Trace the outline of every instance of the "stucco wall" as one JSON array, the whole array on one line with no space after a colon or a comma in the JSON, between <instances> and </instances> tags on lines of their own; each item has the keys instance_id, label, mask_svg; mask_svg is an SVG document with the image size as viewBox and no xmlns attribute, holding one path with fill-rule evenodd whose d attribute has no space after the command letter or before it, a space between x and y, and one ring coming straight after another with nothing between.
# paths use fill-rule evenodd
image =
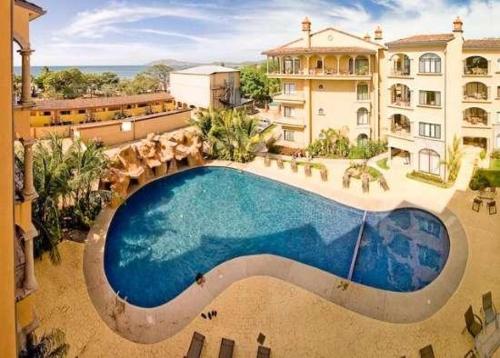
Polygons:
<instances>
[{"instance_id":1,"label":"stucco wall","mask_svg":"<svg viewBox=\"0 0 500 358\"><path fill-rule=\"evenodd\" d=\"M122 131L122 122L129 122L125 120L110 121L85 125L73 126L73 133L77 132L82 140L90 140L97 139L101 141L106 145L111 145L118 144L138 139L145 138L149 133L156 132L164 132L174 130L186 126L190 117L190 111L177 111L170 114L145 116L131 120L131 131Z\"/></svg>"},{"instance_id":2,"label":"stucco wall","mask_svg":"<svg viewBox=\"0 0 500 358\"><path fill-rule=\"evenodd\" d=\"M197 107L206 108L210 106L211 95L210 86L210 76L202 75L197 75L177 73L170 73L170 90L176 101L186 103L189 105L193 105Z\"/></svg>"},{"instance_id":3,"label":"stucco wall","mask_svg":"<svg viewBox=\"0 0 500 358\"><path fill-rule=\"evenodd\" d=\"M2 153L0 183L0 231L0 239L1 243L0 256L0 357L17 357L15 304L14 255L14 206L13 199L14 195L13 182L13 128L12 105L13 101L12 94L12 29L11 25L12 1L0 1L0 113L2 113L2 129L0 133L0 153Z\"/></svg>"}]
</instances>

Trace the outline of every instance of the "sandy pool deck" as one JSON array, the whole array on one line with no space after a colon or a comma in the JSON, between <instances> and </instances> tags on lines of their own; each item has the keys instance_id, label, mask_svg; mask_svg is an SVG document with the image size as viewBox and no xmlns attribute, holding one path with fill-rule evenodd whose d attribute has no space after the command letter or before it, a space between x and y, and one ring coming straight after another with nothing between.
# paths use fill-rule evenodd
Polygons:
<instances>
[{"instance_id":1,"label":"sandy pool deck","mask_svg":"<svg viewBox=\"0 0 500 358\"><path fill-rule=\"evenodd\" d=\"M198 331L207 337L202 357L217 357L221 337L227 337L236 341L234 358L256 356L257 345L256 338L260 331L267 336L265 345L272 347L272 357L401 357L417 357L419 348L432 343L437 357L462 357L473 345L472 337L463 332L464 325L463 314L470 303L478 315L483 293L492 290L495 305L500 308L500 214L489 216L484 208L478 213L471 211L471 203L475 193L447 190L439 201L435 198L440 189L417 183L411 183L411 188L400 188L395 180L389 181L391 187L390 200L406 200L436 211L445 207L458 216L464 227L469 241L469 257L462 282L455 293L440 311L425 321L409 324L395 324L378 321L338 306L302 289L282 281L267 277L253 277L236 282L215 299L205 310L217 309L218 315L212 322L199 316L180 332L173 337L152 345L144 345L131 342L114 333L100 318L88 296L83 273L83 244L67 242L60 245L62 264L54 267L47 258L37 263L36 268L40 289L35 295L37 311L41 321L40 332L56 327L63 329L71 346L70 356L89 357L181 357L186 353L193 331ZM344 203L352 197L356 204L366 201L377 203L383 195L376 191L368 197L342 194ZM290 172L267 168L256 162L253 169L267 174L271 177L290 176ZM338 190L320 182L318 178L293 179L300 185L325 186L323 190ZM500 357L499 351L494 357Z\"/></svg>"}]
</instances>

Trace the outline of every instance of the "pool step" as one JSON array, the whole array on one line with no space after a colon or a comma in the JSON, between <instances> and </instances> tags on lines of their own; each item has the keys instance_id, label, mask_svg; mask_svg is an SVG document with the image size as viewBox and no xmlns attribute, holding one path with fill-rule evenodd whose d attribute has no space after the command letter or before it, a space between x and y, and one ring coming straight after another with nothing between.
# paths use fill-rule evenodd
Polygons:
<instances>
[{"instance_id":1,"label":"pool step","mask_svg":"<svg viewBox=\"0 0 500 358\"><path fill-rule=\"evenodd\" d=\"M348 280L352 280L352 276L353 274L354 268L357 258L359 252L360 244L362 237L366 220L367 212L368 211L364 211L364 213L363 217L358 236L354 250L349 272L348 276Z\"/></svg>"}]
</instances>

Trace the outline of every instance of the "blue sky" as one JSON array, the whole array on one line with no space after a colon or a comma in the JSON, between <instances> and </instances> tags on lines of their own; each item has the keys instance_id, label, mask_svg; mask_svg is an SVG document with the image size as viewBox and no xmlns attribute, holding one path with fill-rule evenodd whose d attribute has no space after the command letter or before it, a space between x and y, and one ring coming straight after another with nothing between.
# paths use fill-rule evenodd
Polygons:
<instances>
[{"instance_id":1,"label":"blue sky","mask_svg":"<svg viewBox=\"0 0 500 358\"><path fill-rule=\"evenodd\" d=\"M32 22L31 43L36 51L32 60L32 65L113 65L144 64L157 59L171 58L196 62L256 60L262 58L260 51L283 44L300 36L300 23L304 16L309 16L312 22L313 31L332 26L361 36L368 32L372 35L375 27L380 24L384 31L384 40L390 40L417 33L431 33L449 32L454 18L459 14L464 21L465 38L500 36L500 0L463 0L459 1L439 0L310 0L306 1L286 0L209 1L129 0L125 1L91 0L81 1L59 0L33 0L48 11L46 15Z\"/></svg>"}]
</instances>

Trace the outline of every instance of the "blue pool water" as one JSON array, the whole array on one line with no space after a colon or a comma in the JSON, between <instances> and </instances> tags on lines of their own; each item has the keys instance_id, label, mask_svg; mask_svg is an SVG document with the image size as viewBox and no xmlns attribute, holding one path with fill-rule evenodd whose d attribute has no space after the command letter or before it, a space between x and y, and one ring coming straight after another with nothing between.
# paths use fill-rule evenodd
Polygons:
<instances>
[{"instance_id":1,"label":"blue pool water","mask_svg":"<svg viewBox=\"0 0 500 358\"><path fill-rule=\"evenodd\" d=\"M105 269L108 280L115 291L129 302L142 307L155 307L173 299L193 283L197 272L205 273L225 261L245 255L270 254L281 256L318 268L347 279L363 219L364 212L308 192L258 176L227 168L207 167L190 170L152 182L130 197L117 211L110 225L105 248ZM351 280L367 285L391 291L413 291L424 287L437 277L448 257L449 243L446 229L436 217L424 211L415 209L401 209L390 212L367 213Z\"/></svg>"}]
</instances>

